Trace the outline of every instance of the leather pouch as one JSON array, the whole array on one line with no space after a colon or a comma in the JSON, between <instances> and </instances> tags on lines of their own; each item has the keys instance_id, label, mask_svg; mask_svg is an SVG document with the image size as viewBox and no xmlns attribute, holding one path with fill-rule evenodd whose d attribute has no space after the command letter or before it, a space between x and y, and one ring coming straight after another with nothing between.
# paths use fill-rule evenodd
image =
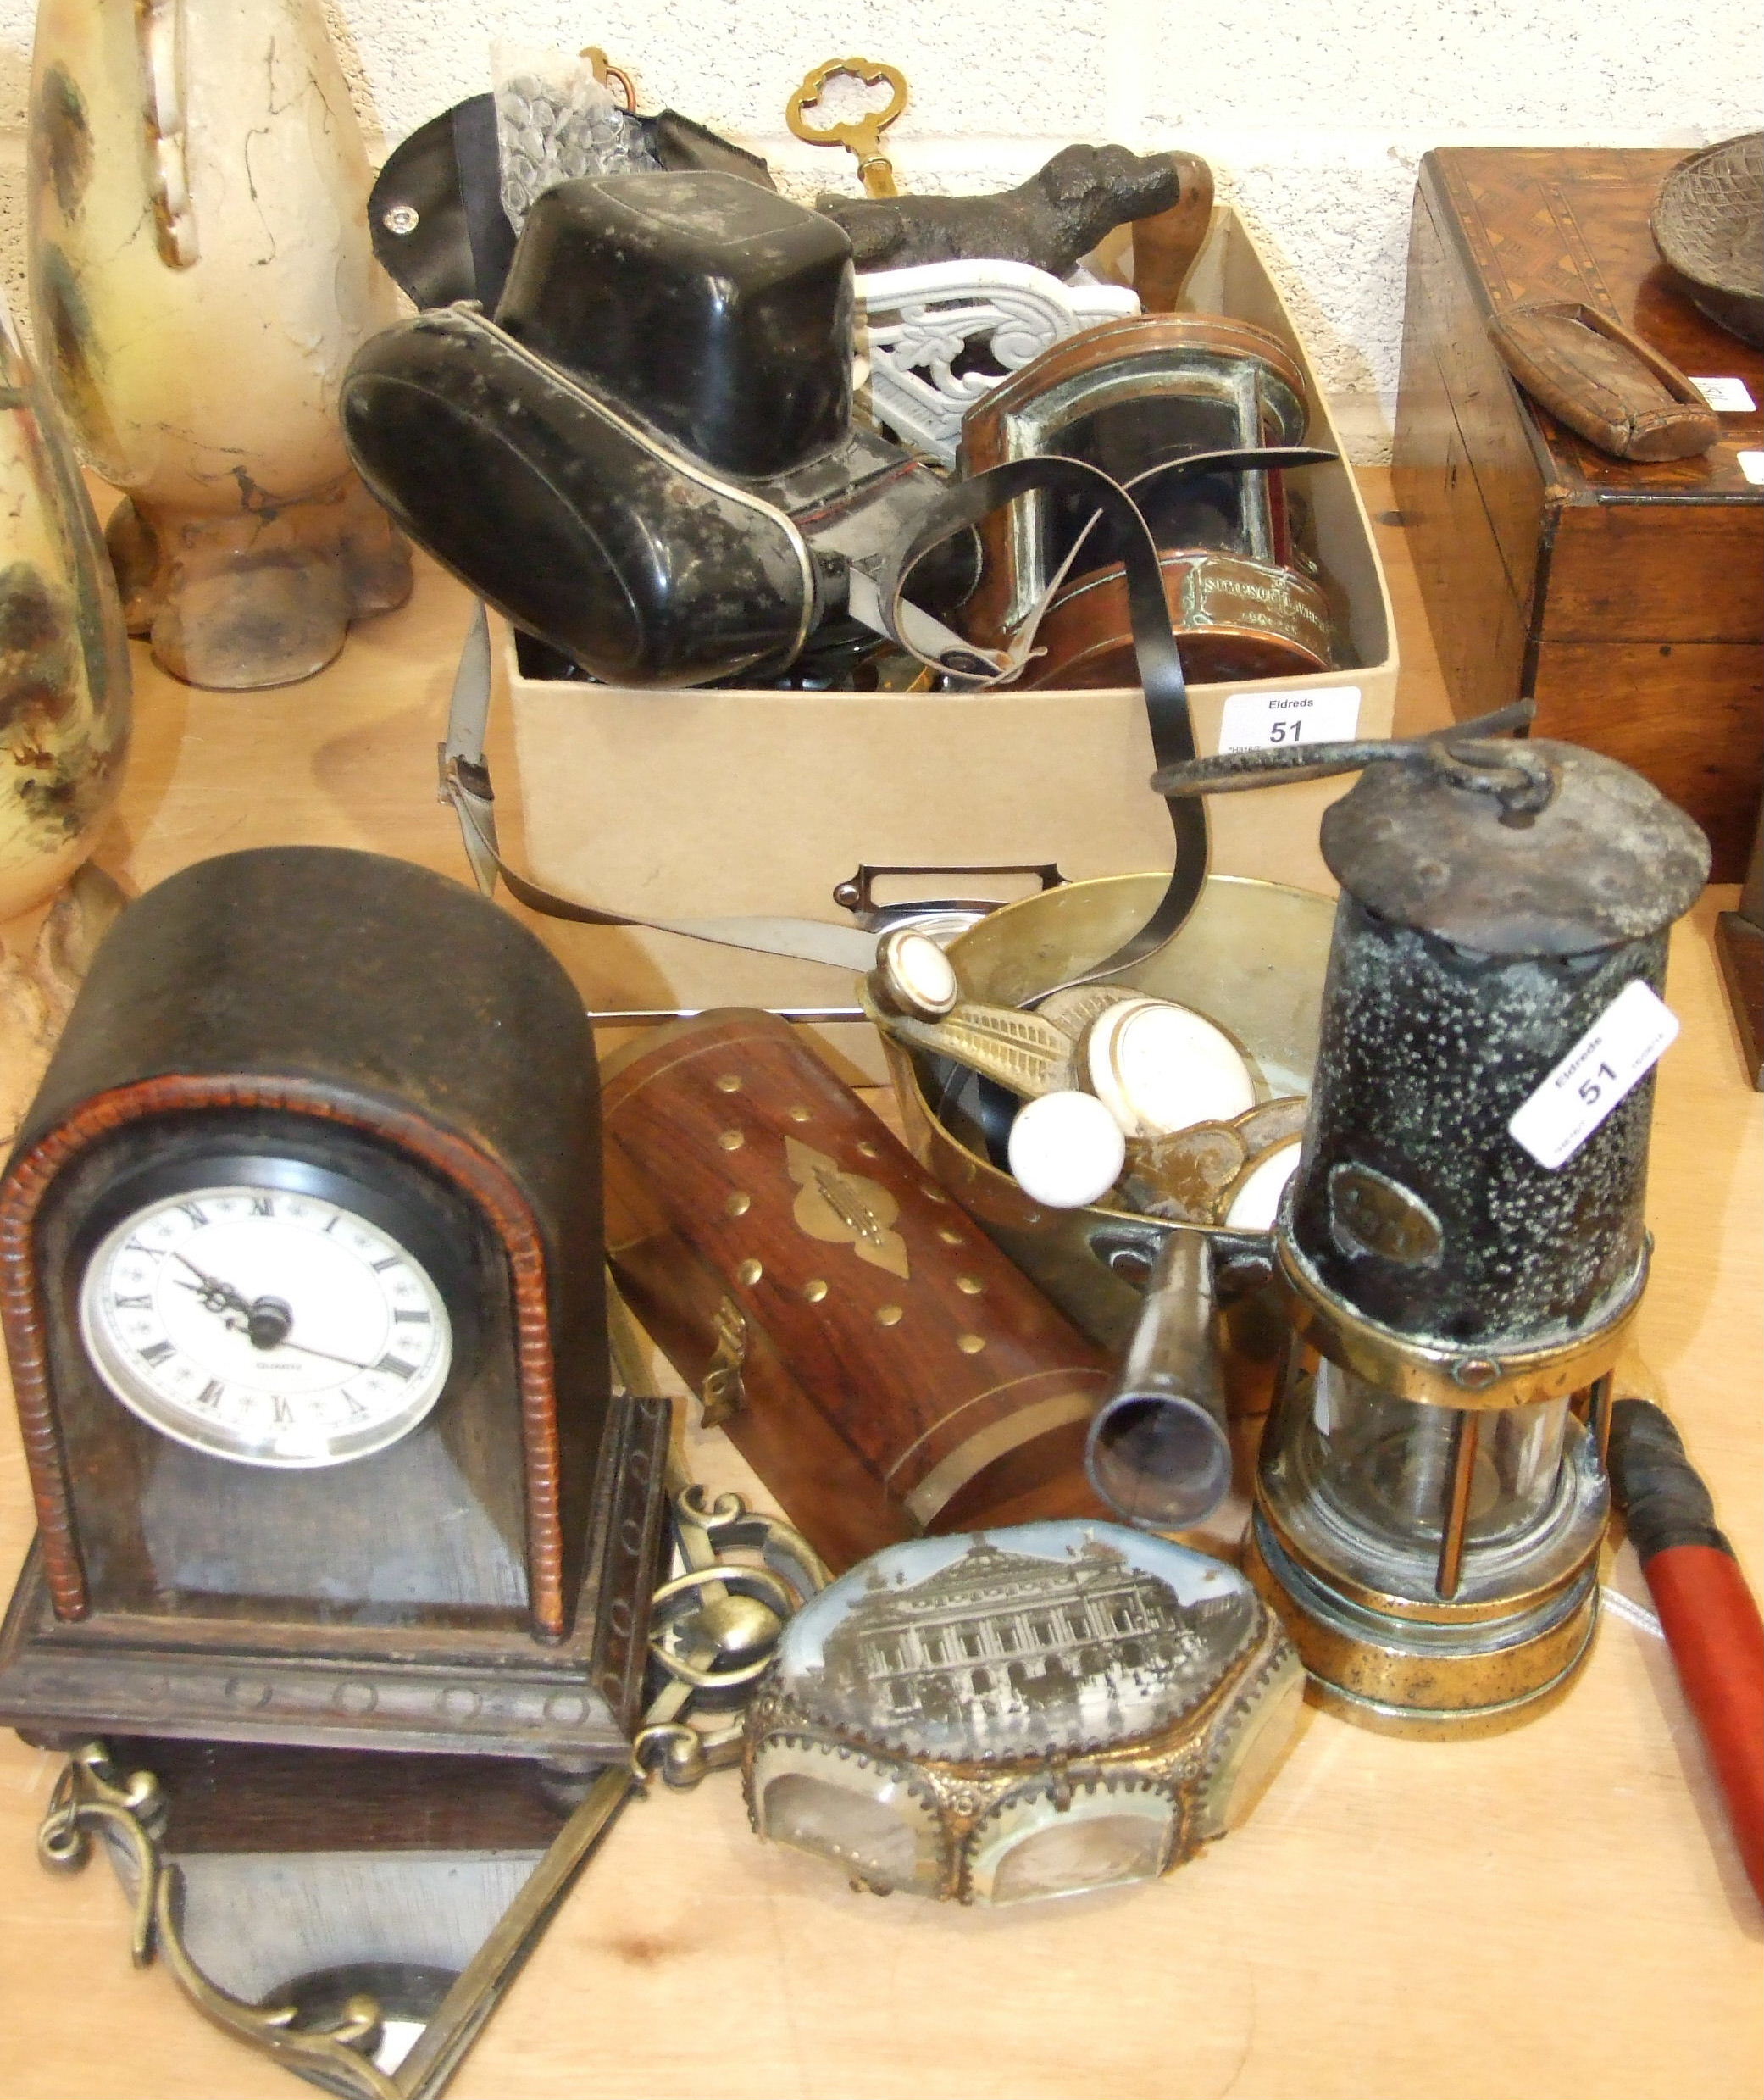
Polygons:
<instances>
[{"instance_id":1,"label":"leather pouch","mask_svg":"<svg viewBox=\"0 0 1764 2100\"><path fill-rule=\"evenodd\" d=\"M1107 1515L1083 1473L1084 1439L1111 1378L1107 1358L1057 1310L928 1176L883 1124L808 1050L790 1024L758 1010L726 1009L649 1031L603 1068L608 1243L616 1278L634 1312L815 1548L836 1569L913 1535L1055 1516Z\"/></svg>"},{"instance_id":2,"label":"leather pouch","mask_svg":"<svg viewBox=\"0 0 1764 2100\"><path fill-rule=\"evenodd\" d=\"M1588 442L1616 458L1655 463L1693 456L1710 450L1719 436L1719 419L1679 369L1611 318L1579 302L1531 302L1496 314L1488 323L1489 337L1511 372L1530 396Z\"/></svg>"}]
</instances>

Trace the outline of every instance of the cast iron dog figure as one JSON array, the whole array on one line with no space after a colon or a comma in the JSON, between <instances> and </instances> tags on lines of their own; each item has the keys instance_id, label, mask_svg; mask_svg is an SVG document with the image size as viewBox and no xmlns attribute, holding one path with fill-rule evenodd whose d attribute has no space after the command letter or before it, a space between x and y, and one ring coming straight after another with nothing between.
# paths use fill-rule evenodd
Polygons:
<instances>
[{"instance_id":1,"label":"cast iron dog figure","mask_svg":"<svg viewBox=\"0 0 1764 2100\"><path fill-rule=\"evenodd\" d=\"M1168 154L1136 155L1123 147L1075 145L1062 149L1018 187L996 195L954 197L920 195L877 200L823 195L816 208L840 225L850 237L857 269L868 272L947 260L999 258L1029 264L1062 279L1115 225L1169 210L1178 201L1181 179L1177 158Z\"/></svg>"}]
</instances>

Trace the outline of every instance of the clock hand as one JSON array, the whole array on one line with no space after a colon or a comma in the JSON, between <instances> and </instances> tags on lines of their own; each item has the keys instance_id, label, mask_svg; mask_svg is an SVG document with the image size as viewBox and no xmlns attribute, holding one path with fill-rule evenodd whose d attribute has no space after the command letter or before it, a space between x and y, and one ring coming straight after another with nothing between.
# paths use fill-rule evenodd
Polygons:
<instances>
[{"instance_id":1,"label":"clock hand","mask_svg":"<svg viewBox=\"0 0 1764 2100\"><path fill-rule=\"evenodd\" d=\"M196 1292L205 1308L220 1315L227 1325L246 1334L255 1348L264 1352L280 1347L364 1371L372 1366L289 1338L293 1314L285 1301L269 1296L248 1302L236 1288L202 1272L185 1256L173 1250L176 1256L200 1280L197 1285L183 1285Z\"/></svg>"},{"instance_id":2,"label":"clock hand","mask_svg":"<svg viewBox=\"0 0 1764 2100\"><path fill-rule=\"evenodd\" d=\"M285 1301L267 1295L249 1302L235 1287L207 1274L175 1248L173 1254L198 1279L198 1286L184 1286L196 1290L204 1308L220 1314L229 1326L245 1333L254 1347L262 1352L281 1347L363 1372L373 1366L289 1338L293 1314Z\"/></svg>"},{"instance_id":3,"label":"clock hand","mask_svg":"<svg viewBox=\"0 0 1764 2100\"><path fill-rule=\"evenodd\" d=\"M370 1365L291 1340L284 1336L278 1346L347 1366L355 1370L364 1371L373 1369Z\"/></svg>"},{"instance_id":4,"label":"clock hand","mask_svg":"<svg viewBox=\"0 0 1764 2100\"><path fill-rule=\"evenodd\" d=\"M248 1321L252 1308L242 1294L231 1286L204 1272L180 1251L173 1249L174 1256L198 1279L198 1286L183 1286L195 1290L204 1308L223 1317L228 1325L237 1328L241 1317Z\"/></svg>"},{"instance_id":5,"label":"clock hand","mask_svg":"<svg viewBox=\"0 0 1764 2100\"><path fill-rule=\"evenodd\" d=\"M256 1348L267 1350L280 1347L364 1371L372 1366L290 1338L294 1314L286 1301L268 1296L258 1298L248 1308L248 1321L245 1331Z\"/></svg>"}]
</instances>

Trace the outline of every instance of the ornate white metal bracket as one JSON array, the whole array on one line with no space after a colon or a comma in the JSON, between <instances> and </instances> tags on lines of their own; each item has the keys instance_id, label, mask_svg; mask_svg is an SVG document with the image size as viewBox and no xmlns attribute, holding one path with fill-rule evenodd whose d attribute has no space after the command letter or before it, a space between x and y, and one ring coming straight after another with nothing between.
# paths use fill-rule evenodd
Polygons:
<instances>
[{"instance_id":1,"label":"ornate white metal bracket","mask_svg":"<svg viewBox=\"0 0 1764 2100\"><path fill-rule=\"evenodd\" d=\"M1030 265L996 259L930 264L857 276L874 416L903 441L953 466L963 415L992 386L1058 342L1097 323L1140 313L1140 300L1131 290L1099 284L1069 285Z\"/></svg>"}]
</instances>

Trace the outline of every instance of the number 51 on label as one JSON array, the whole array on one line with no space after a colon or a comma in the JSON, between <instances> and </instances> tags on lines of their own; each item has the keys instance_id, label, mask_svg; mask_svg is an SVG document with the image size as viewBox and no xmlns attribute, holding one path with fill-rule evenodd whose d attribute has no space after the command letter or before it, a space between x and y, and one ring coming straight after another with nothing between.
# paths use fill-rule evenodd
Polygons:
<instances>
[{"instance_id":1,"label":"number 51 on label","mask_svg":"<svg viewBox=\"0 0 1764 2100\"><path fill-rule=\"evenodd\" d=\"M1218 749L1222 753L1266 747L1279 747L1351 738L1357 734L1362 689L1351 686L1271 692L1240 692L1229 695L1224 704Z\"/></svg>"}]
</instances>

